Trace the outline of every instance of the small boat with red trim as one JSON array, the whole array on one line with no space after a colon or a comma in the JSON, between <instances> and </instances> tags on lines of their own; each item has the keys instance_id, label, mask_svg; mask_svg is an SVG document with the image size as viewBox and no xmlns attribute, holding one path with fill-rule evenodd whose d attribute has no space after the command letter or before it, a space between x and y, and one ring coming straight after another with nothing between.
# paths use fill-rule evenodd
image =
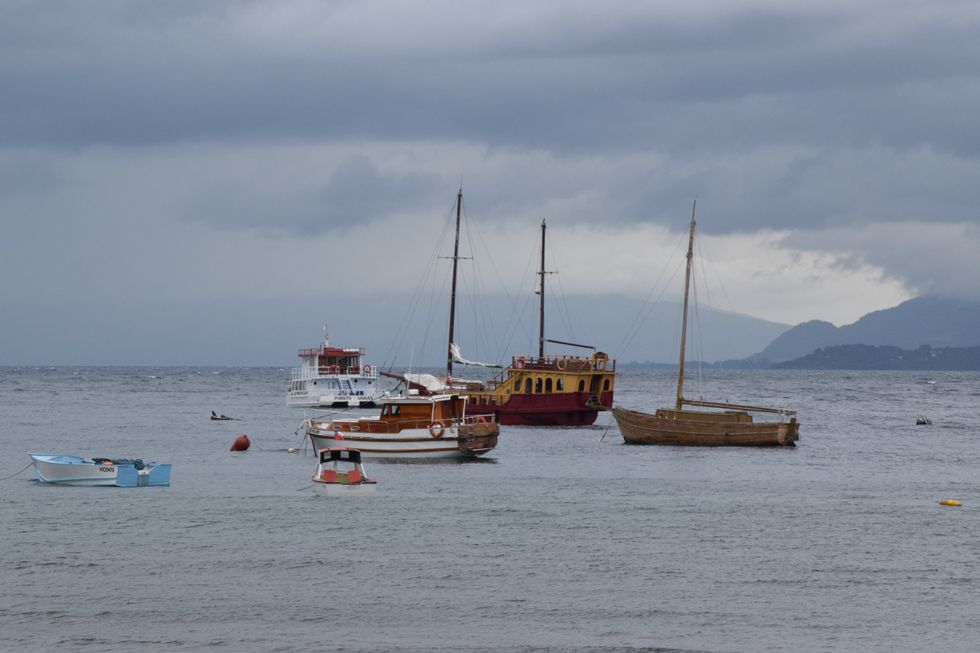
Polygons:
<instances>
[{"instance_id":1,"label":"small boat with red trim","mask_svg":"<svg viewBox=\"0 0 980 653\"><path fill-rule=\"evenodd\" d=\"M319 347L299 349L298 354L302 362L301 366L293 369L287 393L287 406L324 408L331 407L374 407L377 400L386 394L378 382L378 372L372 365L360 362L365 349L332 347L328 333Z\"/></svg>"},{"instance_id":2,"label":"small boat with red trim","mask_svg":"<svg viewBox=\"0 0 980 653\"><path fill-rule=\"evenodd\" d=\"M377 481L367 476L361 461L361 452L355 449L341 448L319 449L318 456L319 460L315 473L312 478L315 491L319 494L325 496L365 496L374 494L377 486Z\"/></svg>"},{"instance_id":3,"label":"small boat with red trim","mask_svg":"<svg viewBox=\"0 0 980 653\"><path fill-rule=\"evenodd\" d=\"M484 455L496 446L500 427L493 415L467 416L467 397L454 394L421 396L415 391L410 391L408 396L384 399L379 416L354 418L330 419L309 418L303 423L315 450L343 447L357 449L364 457L388 459L419 458L474 458Z\"/></svg>"}]
</instances>

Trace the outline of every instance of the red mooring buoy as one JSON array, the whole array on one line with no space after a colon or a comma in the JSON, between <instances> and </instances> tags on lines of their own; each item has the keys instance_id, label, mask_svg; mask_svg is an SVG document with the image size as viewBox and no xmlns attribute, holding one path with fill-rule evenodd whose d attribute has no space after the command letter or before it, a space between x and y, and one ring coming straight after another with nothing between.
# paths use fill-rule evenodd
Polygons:
<instances>
[{"instance_id":1,"label":"red mooring buoy","mask_svg":"<svg viewBox=\"0 0 980 653\"><path fill-rule=\"evenodd\" d=\"M249 447L251 443L250 439L245 434L238 436L234 441L229 451L246 451Z\"/></svg>"}]
</instances>

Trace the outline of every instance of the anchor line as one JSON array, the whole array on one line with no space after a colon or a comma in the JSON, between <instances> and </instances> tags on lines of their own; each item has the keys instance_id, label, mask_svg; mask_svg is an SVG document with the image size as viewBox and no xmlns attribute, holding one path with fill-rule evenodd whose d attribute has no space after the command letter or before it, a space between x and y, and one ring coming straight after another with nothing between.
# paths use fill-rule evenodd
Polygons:
<instances>
[{"instance_id":1,"label":"anchor line","mask_svg":"<svg viewBox=\"0 0 980 653\"><path fill-rule=\"evenodd\" d=\"M25 471L33 465L33 461L26 466L17 472L11 475L0 478L0 481L8 480L20 474Z\"/></svg>"}]
</instances>

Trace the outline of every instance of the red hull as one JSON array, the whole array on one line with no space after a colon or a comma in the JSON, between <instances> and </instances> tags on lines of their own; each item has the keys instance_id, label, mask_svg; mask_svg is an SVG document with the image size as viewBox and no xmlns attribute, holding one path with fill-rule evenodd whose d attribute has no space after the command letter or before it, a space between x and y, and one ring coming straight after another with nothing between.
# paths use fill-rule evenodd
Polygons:
<instances>
[{"instance_id":1,"label":"red hull","mask_svg":"<svg viewBox=\"0 0 980 653\"><path fill-rule=\"evenodd\" d=\"M496 406L480 403L467 405L467 415L495 414L498 424L505 425L536 426L584 426L594 424L600 411L587 405L588 393L562 393L560 394L531 394L513 395L506 404ZM611 409L613 401L613 391L601 393L600 402L605 409Z\"/></svg>"}]
</instances>

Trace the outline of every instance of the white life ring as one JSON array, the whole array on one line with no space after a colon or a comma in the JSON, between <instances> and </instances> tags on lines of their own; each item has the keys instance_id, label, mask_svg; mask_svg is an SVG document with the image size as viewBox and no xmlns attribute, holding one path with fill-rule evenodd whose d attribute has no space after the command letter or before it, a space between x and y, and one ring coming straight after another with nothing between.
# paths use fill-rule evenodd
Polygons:
<instances>
[{"instance_id":1,"label":"white life ring","mask_svg":"<svg viewBox=\"0 0 980 653\"><path fill-rule=\"evenodd\" d=\"M362 367L363 373L367 374L371 374L373 372L373 368L370 364L366 364Z\"/></svg>"},{"instance_id":2,"label":"white life ring","mask_svg":"<svg viewBox=\"0 0 980 653\"><path fill-rule=\"evenodd\" d=\"M523 369L525 366L525 361L524 357L519 357L515 360L514 367L516 369Z\"/></svg>"},{"instance_id":3,"label":"white life ring","mask_svg":"<svg viewBox=\"0 0 980 653\"><path fill-rule=\"evenodd\" d=\"M556 368L560 371L564 371L567 367L567 360L563 358L559 358L556 363Z\"/></svg>"},{"instance_id":4,"label":"white life ring","mask_svg":"<svg viewBox=\"0 0 980 653\"><path fill-rule=\"evenodd\" d=\"M441 438L444 433L444 426L439 422L433 422L428 428L430 435L434 438Z\"/></svg>"}]
</instances>

